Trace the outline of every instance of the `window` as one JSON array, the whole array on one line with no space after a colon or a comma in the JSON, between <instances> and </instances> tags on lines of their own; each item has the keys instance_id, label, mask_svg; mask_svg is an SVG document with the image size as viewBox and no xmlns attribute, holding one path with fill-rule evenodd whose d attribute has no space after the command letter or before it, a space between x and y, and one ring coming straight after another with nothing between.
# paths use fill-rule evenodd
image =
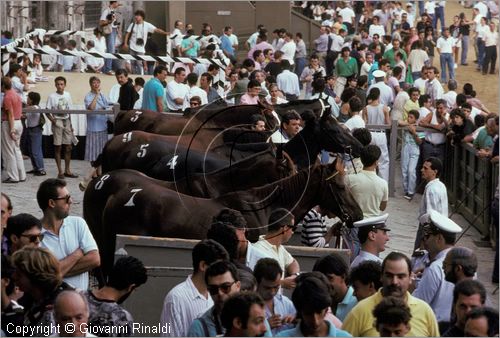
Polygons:
<instances>
[{"instance_id":1,"label":"window","mask_svg":"<svg viewBox=\"0 0 500 338\"><path fill-rule=\"evenodd\" d=\"M85 4L85 12L84 10L85 18L85 28L94 28L98 26L99 20L102 13L102 2L98 1L86 1Z\"/></svg>"}]
</instances>

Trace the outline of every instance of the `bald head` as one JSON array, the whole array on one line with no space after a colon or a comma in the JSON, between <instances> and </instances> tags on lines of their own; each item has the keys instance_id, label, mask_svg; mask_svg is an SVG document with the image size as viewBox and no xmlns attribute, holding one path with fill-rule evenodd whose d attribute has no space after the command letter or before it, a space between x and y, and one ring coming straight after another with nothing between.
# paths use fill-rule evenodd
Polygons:
<instances>
[{"instance_id":1,"label":"bald head","mask_svg":"<svg viewBox=\"0 0 500 338\"><path fill-rule=\"evenodd\" d=\"M476 273L478 265L477 258L475 254L471 249L464 247L453 247L447 254L443 263L443 269L445 273L445 278L448 282L455 283L465 279L472 279Z\"/></svg>"},{"instance_id":2,"label":"bald head","mask_svg":"<svg viewBox=\"0 0 500 338\"><path fill-rule=\"evenodd\" d=\"M56 323L60 325L61 332L61 336L74 337L81 337L85 336L85 330L89 315L88 305L86 299L79 293L75 291L63 291L56 298L54 306L54 316Z\"/></svg>"}]
</instances>

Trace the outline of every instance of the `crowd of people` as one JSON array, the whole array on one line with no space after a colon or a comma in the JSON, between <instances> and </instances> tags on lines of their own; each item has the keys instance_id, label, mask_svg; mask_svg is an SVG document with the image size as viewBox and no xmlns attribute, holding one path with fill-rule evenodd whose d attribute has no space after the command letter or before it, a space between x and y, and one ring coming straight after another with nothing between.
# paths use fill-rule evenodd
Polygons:
<instances>
[{"instance_id":1,"label":"crowd of people","mask_svg":"<svg viewBox=\"0 0 500 338\"><path fill-rule=\"evenodd\" d=\"M387 215L366 218L355 223L359 240L362 244L360 254L349 264L346 256L335 251L317 259L311 271L302 271L299 263L284 246L297 228L293 215L287 209L276 209L270 214L268 231L254 244L246 239L246 221L239 211L224 208L214 219L206 238L192 248L192 274L166 294L162 309L158 309L162 336L347 336L498 336L498 312L489 306L485 288L476 276L479 261L472 250L454 245L456 234L462 230L456 223L432 209L422 216L422 242L430 260L423 269L420 257L410 258L400 252L391 252L383 260L377 255L384 250L388 237ZM121 257L115 262L104 287L89 289L89 271L100 265L100 256L93 238L83 218L69 215L73 201L64 180L48 179L41 183L37 192L37 201L44 215L41 220L27 213L15 214L10 198L1 193L2 227L2 334L9 336L46 336L50 334L58 336L132 336L139 330L131 314L120 305L140 286L147 283L146 267L137 259L130 256ZM284 290L291 291L291 299L284 295Z\"/></svg>"},{"instance_id":2,"label":"crowd of people","mask_svg":"<svg viewBox=\"0 0 500 338\"><path fill-rule=\"evenodd\" d=\"M44 180L37 190L37 202L44 215L41 220L24 213L14 215L10 198L2 193L2 333L16 336L15 328L24 327L27 335L51 334L70 321L80 328L75 332L61 331L57 334L134 336L134 319L120 304L147 280L146 268L138 259L127 256L116 261L105 286L89 290L89 272L100 265L99 251L84 219L69 215L73 200L64 179L78 177L71 169L71 149L76 142L68 110L74 106L63 75L54 79L56 91L43 100L54 113L22 113L22 107L41 109L41 96L28 85L44 80L43 71L89 71L89 91L84 97L85 110L102 111L117 102L121 110L144 109L160 112L181 112L209 104L280 104L301 99L320 99L329 104L331 114L365 146L359 159L355 159L344 180L365 216L346 232L351 261L335 252L319 258L310 272L302 270L298 261L283 247L300 225L303 245L327 248L337 230L327 227L320 206L311 209L299 225L289 210L276 208L270 216L266 233L254 244L246 239L246 221L239 211L223 210L213 221L206 238L192 249L192 274L167 293L158 315L165 336L493 336L498 335L498 311L491 308L481 281L476 278L478 259L472 250L454 245L462 228L449 218L447 188L442 180L446 145L473 144L479 157L498 162L498 114L490 111L479 99L471 83L458 84L454 74L468 64L469 36L473 33L477 69L484 74L495 73L498 14L496 1L476 1L471 22L462 12L448 28L444 21L445 1L390 1L300 2L295 7L322 24L310 54L300 34L277 28L271 38L263 24L240 46L231 26L226 26L219 38L206 23L198 40L192 26L177 20L171 34L145 21L146 13L137 9L133 21L123 32L116 13L120 3L110 0L86 49L113 52L120 46L133 55L148 55L148 33L172 36L172 51L175 56L212 57L222 53L232 62L224 70L214 64L172 64L46 55L11 59L10 72L2 77L2 155L4 184L25 182L27 174L46 176L42 147L42 129L47 120L51 122L57 178ZM389 215L385 212L388 200L389 154L385 130L366 126L389 126L393 121L403 128L400 154L404 197L411 201L420 186L424 186L412 258L394 251L381 258L390 238ZM92 164L79 186L84 191L88 182L100 173L94 162L108 140L109 117L104 114L87 114L85 160ZM293 109L281 117L280 126L269 139L275 143L286 143L301 130L302 117ZM77 42L52 36L45 42L53 48L74 50ZM101 91L99 73L114 75L117 82L108 94ZM25 171L21 142L25 138L33 169ZM493 223L498 230L498 186L492 204ZM498 240L492 282L498 283ZM255 117L253 129L264 130L264 121ZM330 153L322 152L321 163L330 162ZM129 75L153 74L147 82L139 75L132 80ZM38 48L41 42L35 38L29 44ZM239 58L241 48L246 48L244 59ZM291 299L285 296L283 290L291 292Z\"/></svg>"}]
</instances>

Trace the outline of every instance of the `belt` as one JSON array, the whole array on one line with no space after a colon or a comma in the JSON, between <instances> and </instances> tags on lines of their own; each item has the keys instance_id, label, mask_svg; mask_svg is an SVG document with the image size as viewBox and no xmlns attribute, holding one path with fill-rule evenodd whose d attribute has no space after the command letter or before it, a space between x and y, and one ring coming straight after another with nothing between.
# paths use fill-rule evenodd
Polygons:
<instances>
[{"instance_id":1,"label":"belt","mask_svg":"<svg viewBox=\"0 0 500 338\"><path fill-rule=\"evenodd\" d=\"M378 133L385 133L385 130L370 130L372 129L368 130L371 132Z\"/></svg>"},{"instance_id":2,"label":"belt","mask_svg":"<svg viewBox=\"0 0 500 338\"><path fill-rule=\"evenodd\" d=\"M435 147L443 146L444 144L445 143L439 144L435 144L426 140L424 142L431 145Z\"/></svg>"}]
</instances>

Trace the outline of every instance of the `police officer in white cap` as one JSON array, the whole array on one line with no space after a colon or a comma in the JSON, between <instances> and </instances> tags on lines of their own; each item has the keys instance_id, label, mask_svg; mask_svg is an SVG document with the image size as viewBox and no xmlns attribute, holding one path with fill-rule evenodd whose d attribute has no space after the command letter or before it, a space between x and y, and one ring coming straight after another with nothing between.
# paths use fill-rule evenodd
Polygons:
<instances>
[{"instance_id":1,"label":"police officer in white cap","mask_svg":"<svg viewBox=\"0 0 500 338\"><path fill-rule=\"evenodd\" d=\"M438 322L450 321L450 317L452 305L454 284L445 280L445 275L442 266L447 253L453 248L456 238L456 234L461 232L463 229L452 220L438 212L431 209L428 213L421 216L420 222L424 227L422 240L424 247L429 252L430 264L423 272L422 278L412 296L422 299L430 305L434 312Z\"/></svg>"},{"instance_id":2,"label":"police officer in white cap","mask_svg":"<svg viewBox=\"0 0 500 338\"><path fill-rule=\"evenodd\" d=\"M368 97L370 92L373 88L377 88L380 90L380 94L379 103L389 107L391 107L394 100L394 92L391 87L390 87L385 83L385 79L387 74L381 70L377 70L373 72L375 83L371 85L368 89Z\"/></svg>"},{"instance_id":3,"label":"police officer in white cap","mask_svg":"<svg viewBox=\"0 0 500 338\"><path fill-rule=\"evenodd\" d=\"M360 221L354 222L354 227L358 228L358 238L361 244L361 248L360 252L351 263L351 269L357 266L361 263L368 260L374 261L382 263L382 259L378 255L385 250L385 245L389 239L387 232L391 230L387 228L386 222L389 214L385 214L379 216L366 218Z\"/></svg>"}]
</instances>

